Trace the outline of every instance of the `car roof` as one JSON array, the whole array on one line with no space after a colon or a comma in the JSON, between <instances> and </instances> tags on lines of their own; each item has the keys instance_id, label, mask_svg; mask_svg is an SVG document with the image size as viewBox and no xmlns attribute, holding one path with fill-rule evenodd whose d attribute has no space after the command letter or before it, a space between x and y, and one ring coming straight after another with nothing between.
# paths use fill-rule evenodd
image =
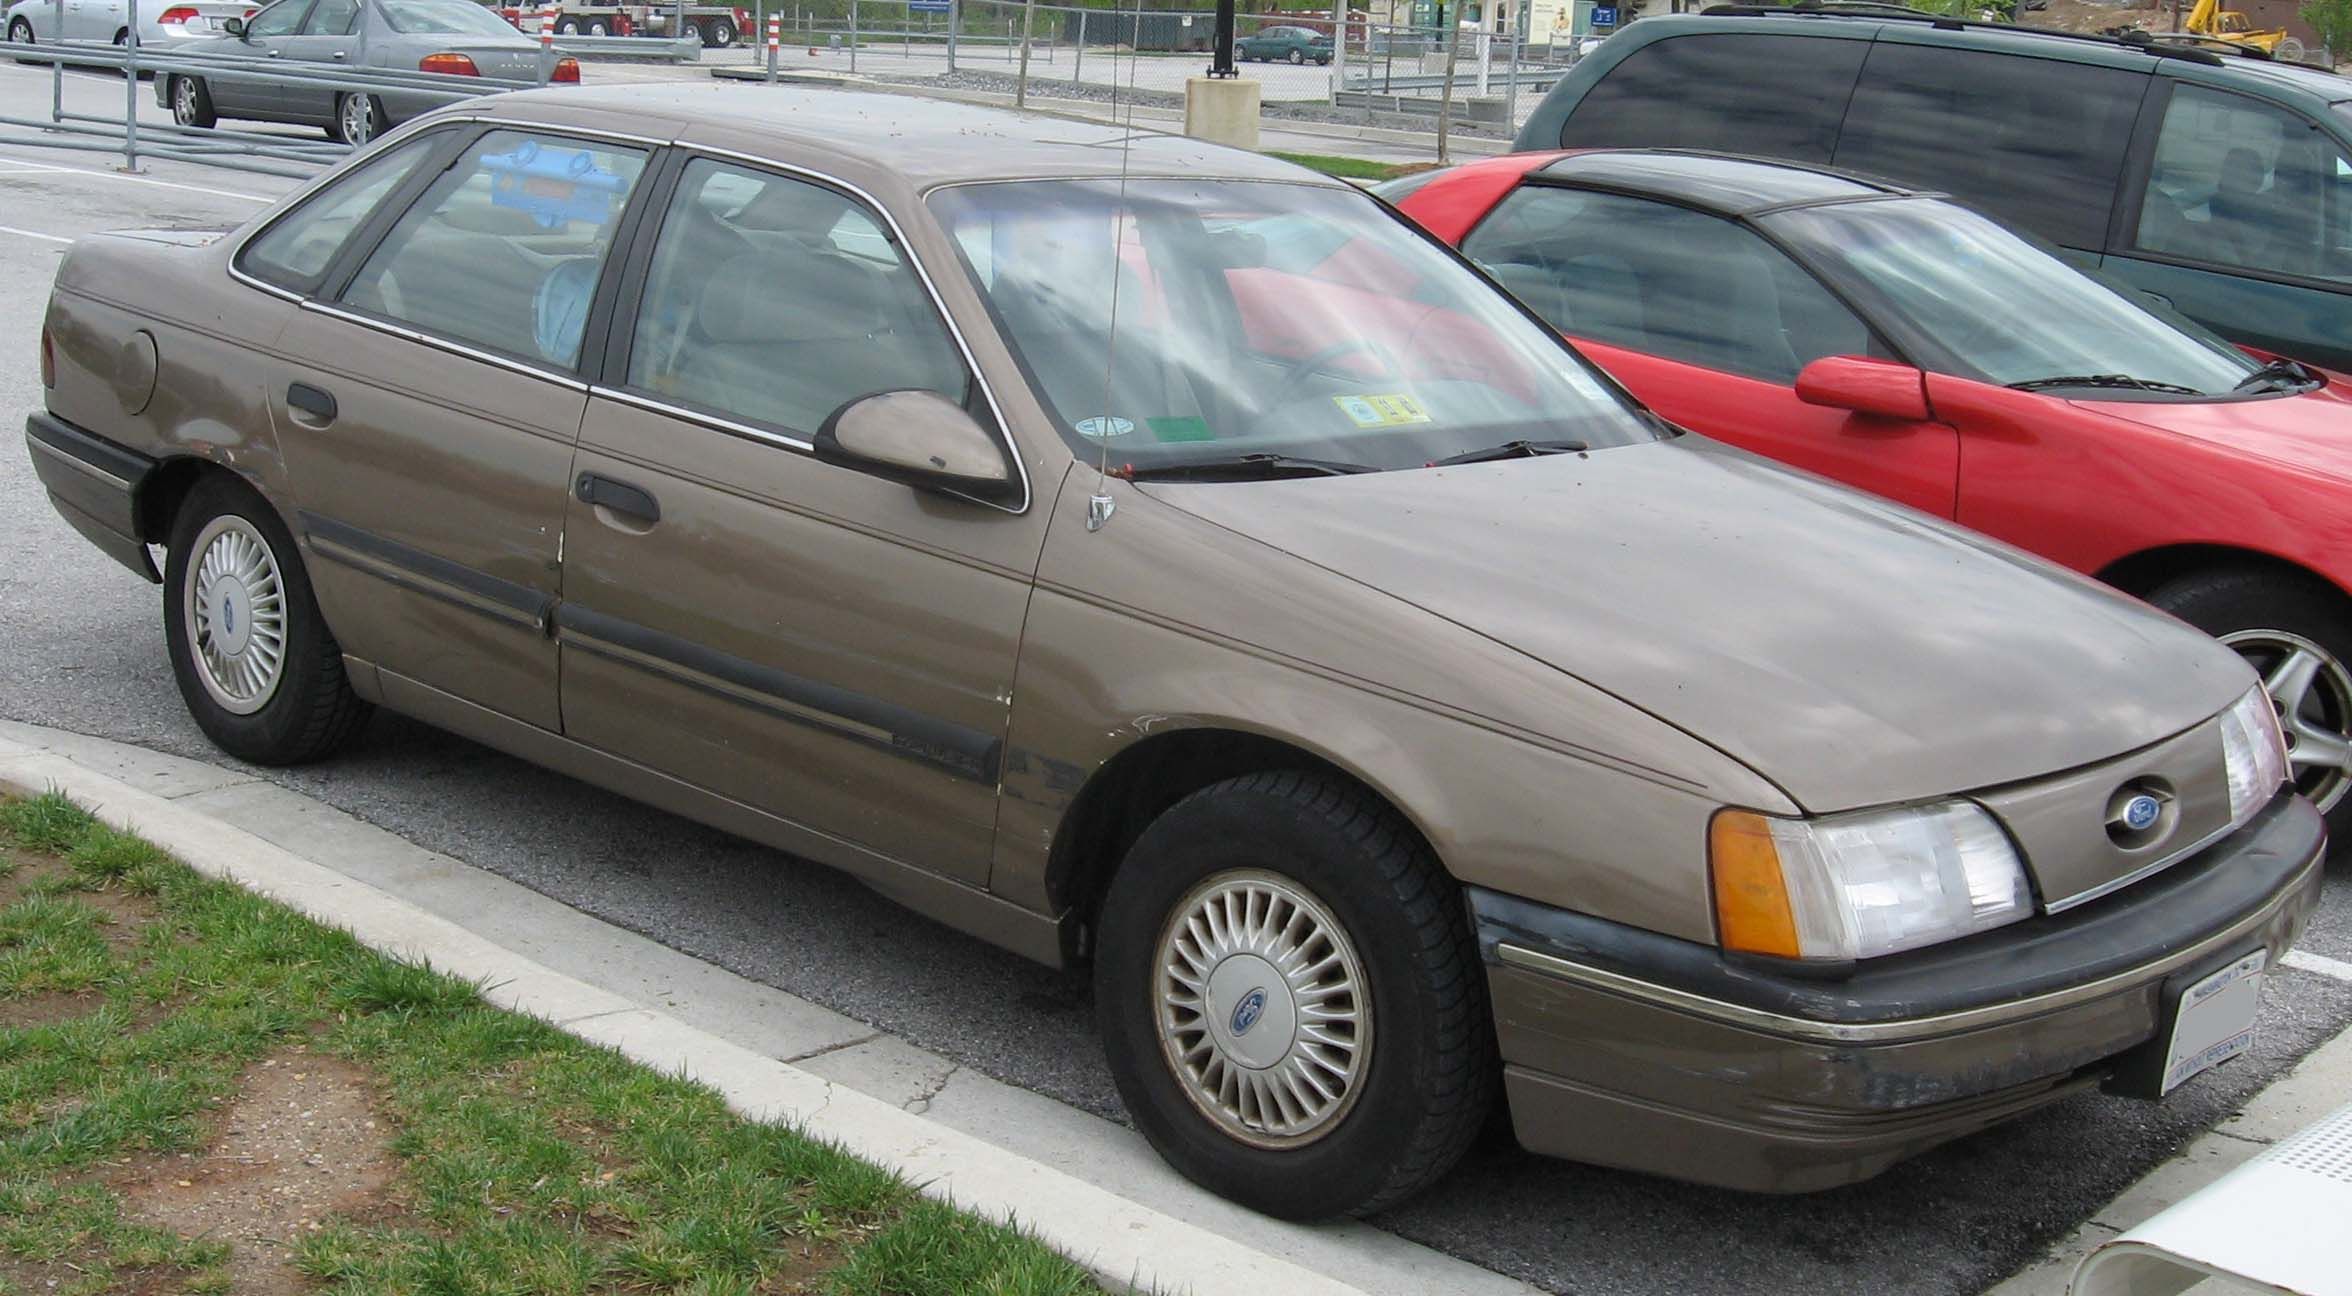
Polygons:
<instances>
[{"instance_id":1,"label":"car roof","mask_svg":"<svg viewBox=\"0 0 2352 1296\"><path fill-rule=\"evenodd\" d=\"M1571 152L1540 168L1535 174L1562 181L1656 197L1735 218L1779 207L1921 192L1826 168L1787 162L1672 149L1598 149Z\"/></svg>"},{"instance_id":2,"label":"car roof","mask_svg":"<svg viewBox=\"0 0 2352 1296\"><path fill-rule=\"evenodd\" d=\"M1127 131L1107 123L861 90L714 81L550 88L485 97L456 105L446 114L590 129L657 140L708 145L786 163L832 162L867 176L888 175L894 189L922 190L942 184L1003 179L1149 177L1273 180L1347 189L1344 182L1256 153L1146 130Z\"/></svg>"}]
</instances>

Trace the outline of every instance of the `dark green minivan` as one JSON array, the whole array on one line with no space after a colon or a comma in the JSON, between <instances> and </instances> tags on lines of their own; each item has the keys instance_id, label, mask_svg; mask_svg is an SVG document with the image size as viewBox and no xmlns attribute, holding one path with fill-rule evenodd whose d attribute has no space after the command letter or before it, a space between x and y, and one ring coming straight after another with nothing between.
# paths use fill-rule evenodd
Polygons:
<instances>
[{"instance_id":1,"label":"dark green minivan","mask_svg":"<svg viewBox=\"0 0 2352 1296\"><path fill-rule=\"evenodd\" d=\"M1882 7L1772 11L1726 6L1700 14L1648 18L1629 26L1560 80L1517 136L1519 150L1609 146L1686 147L1826 164L1944 191L2040 235L2236 341L2339 369L2352 369L2352 78L2212 47L2087 36L1903 14Z\"/></svg>"}]
</instances>

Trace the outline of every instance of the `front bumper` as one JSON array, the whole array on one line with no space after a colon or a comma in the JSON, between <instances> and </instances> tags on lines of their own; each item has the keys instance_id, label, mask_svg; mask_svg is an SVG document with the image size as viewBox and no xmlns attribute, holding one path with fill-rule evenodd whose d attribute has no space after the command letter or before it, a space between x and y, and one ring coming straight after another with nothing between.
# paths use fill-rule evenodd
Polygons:
<instances>
[{"instance_id":1,"label":"front bumper","mask_svg":"<svg viewBox=\"0 0 2352 1296\"><path fill-rule=\"evenodd\" d=\"M2076 910L1869 963L1849 976L1818 980L1708 947L1473 888L1470 896L1488 972L1514 1125L1521 1143L1541 1153L1751 1191L1809 1192L1866 1179L1913 1154L2101 1082L2121 1055L2158 1034L2165 981L2262 947L2277 961L2299 934L2320 892L2325 826L2305 800L2284 794L2243 829L2163 874Z\"/></svg>"}]
</instances>

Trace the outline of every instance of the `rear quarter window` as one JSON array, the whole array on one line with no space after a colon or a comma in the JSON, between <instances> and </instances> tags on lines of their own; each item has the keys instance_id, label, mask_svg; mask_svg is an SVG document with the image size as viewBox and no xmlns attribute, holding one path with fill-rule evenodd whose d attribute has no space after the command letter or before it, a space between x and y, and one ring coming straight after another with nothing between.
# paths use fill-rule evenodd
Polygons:
<instances>
[{"instance_id":1,"label":"rear quarter window","mask_svg":"<svg viewBox=\"0 0 2352 1296\"><path fill-rule=\"evenodd\" d=\"M2081 249L2102 249L2122 163L2149 77L2135 71L1993 52L1883 43L1872 46L1834 160L1838 166L1944 192L2056 242Z\"/></svg>"},{"instance_id":2,"label":"rear quarter window","mask_svg":"<svg viewBox=\"0 0 2352 1296\"><path fill-rule=\"evenodd\" d=\"M1827 37L1719 34L1695 34L1661 39L1630 54L1579 100L1561 129L1560 147L1675 147L1742 153L1814 162L1829 162L1836 145L1839 124L1870 44L1867 40Z\"/></svg>"}]
</instances>

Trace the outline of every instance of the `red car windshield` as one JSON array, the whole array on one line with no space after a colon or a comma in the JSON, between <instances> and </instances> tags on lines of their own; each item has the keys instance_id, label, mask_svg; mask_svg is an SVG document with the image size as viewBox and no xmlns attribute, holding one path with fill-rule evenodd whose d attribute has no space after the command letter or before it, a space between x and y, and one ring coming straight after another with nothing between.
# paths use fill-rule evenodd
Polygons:
<instances>
[{"instance_id":1,"label":"red car windshield","mask_svg":"<svg viewBox=\"0 0 2352 1296\"><path fill-rule=\"evenodd\" d=\"M2227 396L2260 368L2244 353L2182 318L2160 312L2126 289L2082 272L2056 252L1963 207L1933 199L1898 199L1797 208L1764 217L1761 223L1875 316L1908 324L1917 336L1909 340L1942 353L1942 367L2000 384L2046 384L2055 377L2131 378L2153 390Z\"/></svg>"},{"instance_id":2,"label":"red car windshield","mask_svg":"<svg viewBox=\"0 0 2352 1296\"><path fill-rule=\"evenodd\" d=\"M1519 440L1613 446L1654 439L1653 428L1554 335L1461 264L1359 193L1281 183L1153 180L1119 184L1106 181L1036 181L947 188L931 198L1001 328L1069 443L1083 456L1144 469L1268 454L1397 469Z\"/></svg>"}]
</instances>

